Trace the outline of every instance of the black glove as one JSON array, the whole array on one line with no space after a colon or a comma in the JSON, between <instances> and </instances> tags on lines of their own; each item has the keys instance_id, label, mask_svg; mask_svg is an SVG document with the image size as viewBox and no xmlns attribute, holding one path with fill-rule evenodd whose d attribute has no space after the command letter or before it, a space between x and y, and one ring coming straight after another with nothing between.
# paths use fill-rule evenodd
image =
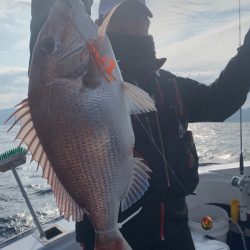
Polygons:
<instances>
[{"instance_id":1,"label":"black glove","mask_svg":"<svg viewBox=\"0 0 250 250\"><path fill-rule=\"evenodd\" d=\"M244 41L244 45L243 46L248 50L250 50L250 29L249 29L245 37Z\"/></svg>"},{"instance_id":2,"label":"black glove","mask_svg":"<svg viewBox=\"0 0 250 250\"><path fill-rule=\"evenodd\" d=\"M250 29L249 29L244 39L244 41L243 45L238 48L239 55L240 54L244 54L249 55L250 51Z\"/></svg>"}]
</instances>

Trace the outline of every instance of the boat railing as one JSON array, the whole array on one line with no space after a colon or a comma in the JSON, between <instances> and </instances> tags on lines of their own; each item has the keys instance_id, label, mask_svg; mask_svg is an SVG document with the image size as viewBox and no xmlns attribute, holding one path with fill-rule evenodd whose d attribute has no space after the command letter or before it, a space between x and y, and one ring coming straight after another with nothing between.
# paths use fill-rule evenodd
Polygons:
<instances>
[{"instance_id":1,"label":"boat railing","mask_svg":"<svg viewBox=\"0 0 250 250\"><path fill-rule=\"evenodd\" d=\"M64 236L68 232L58 225L54 225L48 228L43 228L37 217L37 216L32 206L29 198L22 183L17 171L16 168L26 163L26 157L27 151L23 148L19 147L14 149L13 149L4 153L0 155L0 172L3 172L12 171L20 190L23 197L29 210L33 220L38 230L38 233L36 230L32 229L30 230L34 230L34 235L41 243L45 245L48 244L57 239ZM28 233L29 233L33 232L29 230ZM17 235L16 237L12 237L14 238L18 237Z\"/></svg>"}]
</instances>

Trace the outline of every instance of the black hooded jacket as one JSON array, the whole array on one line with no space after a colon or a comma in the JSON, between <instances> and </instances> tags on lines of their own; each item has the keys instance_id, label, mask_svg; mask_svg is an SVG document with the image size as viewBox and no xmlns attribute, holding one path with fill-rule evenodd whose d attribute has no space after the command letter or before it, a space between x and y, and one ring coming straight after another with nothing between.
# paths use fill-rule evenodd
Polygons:
<instances>
[{"instance_id":1,"label":"black hooded jacket","mask_svg":"<svg viewBox=\"0 0 250 250\"><path fill-rule=\"evenodd\" d=\"M141 212L123 226L121 231L132 247L136 245L138 241L148 241L146 245L156 244L164 239L169 242L181 241L188 229L188 213L185 200L185 196L193 193L198 183L198 158L192 136L192 132L188 130L188 122L221 122L238 110L245 101L250 87L250 31L245 39L245 43L238 51L237 55L231 59L216 81L209 85L206 85L194 80L177 76L159 68L164 61L151 56L151 64L148 59L142 58L145 67L138 67L139 63L133 57L131 60L127 59L128 65L119 63L124 80L134 84L147 91L155 101L158 111L131 117L135 136L135 155L141 156L152 170L149 189L143 197L119 216L119 221L122 221L142 207ZM77 241L84 242L88 246L93 247L94 232L87 219L76 225ZM118 60L121 52L116 45L117 39L110 36L111 43ZM127 52L131 51L126 43L127 48L120 48ZM134 40L131 45L135 46Z\"/></svg>"},{"instance_id":2,"label":"black hooded jacket","mask_svg":"<svg viewBox=\"0 0 250 250\"><path fill-rule=\"evenodd\" d=\"M184 197L193 193L198 183L198 159L191 132L188 128L188 122L218 122L223 121L235 112L245 102L250 86L250 32L248 32L244 44L238 51L237 55L233 57L215 82L208 86L191 79L179 77L167 71L160 69L165 60L155 58L154 44L150 37L144 41L138 40L137 46L135 41L123 43L128 48L115 49L120 46L121 42L111 37L111 43L118 61L123 50L126 53L130 51L132 56L120 61L120 66L124 80L138 86L148 92L155 101L158 111L131 117L135 136L135 142L134 153L145 161L152 170L149 189L143 197L118 217L121 222L134 212L143 207L142 211L131 220L124 225L121 231L132 247L134 242L145 241L152 245L164 239L169 242L182 241L182 234L188 230L187 208ZM48 9L52 6L50 1L46 0L48 8L39 10L39 0L32 0L32 7L31 36L30 45L31 55L38 34L48 14ZM86 243L87 249L93 249L94 232L90 222L86 218L84 221L76 224L76 233L77 241ZM130 49L134 48L143 48L140 52Z\"/></svg>"}]
</instances>

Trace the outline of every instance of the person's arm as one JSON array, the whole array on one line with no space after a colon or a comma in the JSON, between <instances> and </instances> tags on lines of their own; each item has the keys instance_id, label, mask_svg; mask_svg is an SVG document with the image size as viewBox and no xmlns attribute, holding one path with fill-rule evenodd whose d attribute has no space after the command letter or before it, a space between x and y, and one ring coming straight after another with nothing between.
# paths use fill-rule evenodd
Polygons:
<instances>
[{"instance_id":1,"label":"person's arm","mask_svg":"<svg viewBox=\"0 0 250 250\"><path fill-rule=\"evenodd\" d=\"M244 44L239 48L236 56L231 59L225 68L221 73L218 79L210 85L205 85L191 79L176 77L177 82L183 101L187 114L189 122L215 121L213 122L223 121L239 109L245 103L250 86L250 29L245 38Z\"/></svg>"},{"instance_id":2,"label":"person's arm","mask_svg":"<svg viewBox=\"0 0 250 250\"><path fill-rule=\"evenodd\" d=\"M30 31L31 33L30 38L30 42L29 46L30 50L30 57L29 64L30 64L34 47L39 33L43 25L46 21L48 17L49 12L55 2L55 0L32 0L31 3L31 14Z\"/></svg>"}]
</instances>

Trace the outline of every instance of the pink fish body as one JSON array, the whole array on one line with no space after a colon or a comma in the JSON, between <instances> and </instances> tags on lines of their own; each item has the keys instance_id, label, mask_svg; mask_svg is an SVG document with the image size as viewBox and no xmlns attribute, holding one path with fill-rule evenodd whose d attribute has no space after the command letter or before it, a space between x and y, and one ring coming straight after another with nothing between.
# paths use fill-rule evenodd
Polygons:
<instances>
[{"instance_id":1,"label":"pink fish body","mask_svg":"<svg viewBox=\"0 0 250 250\"><path fill-rule=\"evenodd\" d=\"M124 210L138 200L146 191L149 185L148 178L149 169L140 160L133 157L134 137L130 117L131 113L155 111L154 103L147 93L132 85L124 82L108 39L105 33L105 25L98 29L86 12L84 6L80 0L57 0L48 18L39 35L35 46L31 63L28 98L19 104L19 108L15 111L16 120L21 122L21 129L16 138L27 145L33 159L42 167L43 175L51 186L60 212L67 219L71 218L78 221L83 220L83 214L87 213L96 231L96 249L131 249L123 238L118 229L117 224L119 209Z\"/></svg>"}]
</instances>

